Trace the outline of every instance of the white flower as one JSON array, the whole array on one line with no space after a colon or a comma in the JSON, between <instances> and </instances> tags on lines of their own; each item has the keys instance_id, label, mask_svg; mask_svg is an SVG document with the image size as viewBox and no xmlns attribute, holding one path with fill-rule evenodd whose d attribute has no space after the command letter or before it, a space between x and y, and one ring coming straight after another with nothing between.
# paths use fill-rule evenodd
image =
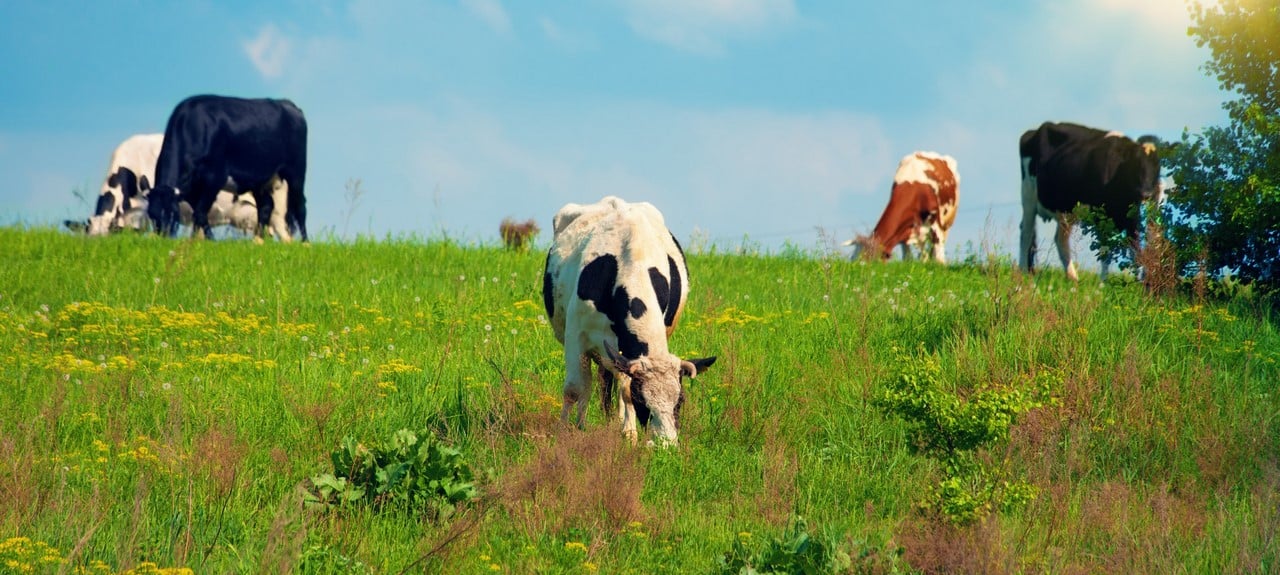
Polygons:
<instances>
[{"instance_id":1,"label":"white flower","mask_svg":"<svg viewBox=\"0 0 1280 575\"><path fill-rule=\"evenodd\" d=\"M417 303L421 301L421 300L420 296L415 296L414 298L414 302Z\"/></svg>"},{"instance_id":2,"label":"white flower","mask_svg":"<svg viewBox=\"0 0 1280 575\"><path fill-rule=\"evenodd\" d=\"M197 375L193 377L193 382L195 383L199 383L201 380L200 376Z\"/></svg>"},{"instance_id":3,"label":"white flower","mask_svg":"<svg viewBox=\"0 0 1280 575\"><path fill-rule=\"evenodd\" d=\"M743 297L744 300L748 300L750 299L750 295L748 294L744 294Z\"/></svg>"},{"instance_id":4,"label":"white flower","mask_svg":"<svg viewBox=\"0 0 1280 575\"><path fill-rule=\"evenodd\" d=\"M309 341L309 337L306 335L302 335L300 339L304 343Z\"/></svg>"},{"instance_id":5,"label":"white flower","mask_svg":"<svg viewBox=\"0 0 1280 575\"><path fill-rule=\"evenodd\" d=\"M153 277L153 283L158 285L160 282L160 278L158 277Z\"/></svg>"},{"instance_id":6,"label":"white flower","mask_svg":"<svg viewBox=\"0 0 1280 575\"><path fill-rule=\"evenodd\" d=\"M822 298L824 302L829 301L829 299L830 299L828 294L824 294L822 297Z\"/></svg>"},{"instance_id":7,"label":"white flower","mask_svg":"<svg viewBox=\"0 0 1280 575\"><path fill-rule=\"evenodd\" d=\"M162 389L166 391L170 390L172 386L169 382L166 382L162 384Z\"/></svg>"},{"instance_id":8,"label":"white flower","mask_svg":"<svg viewBox=\"0 0 1280 575\"><path fill-rule=\"evenodd\" d=\"M362 364L365 365L366 365L369 363L369 359L367 358L363 358L362 360Z\"/></svg>"},{"instance_id":9,"label":"white flower","mask_svg":"<svg viewBox=\"0 0 1280 575\"><path fill-rule=\"evenodd\" d=\"M486 331L490 331L492 330L492 326L489 324L485 324L484 326L484 330Z\"/></svg>"},{"instance_id":10,"label":"white flower","mask_svg":"<svg viewBox=\"0 0 1280 575\"><path fill-rule=\"evenodd\" d=\"M499 278L495 276L491 278L491 280L493 283L497 283L499 282Z\"/></svg>"},{"instance_id":11,"label":"white flower","mask_svg":"<svg viewBox=\"0 0 1280 575\"><path fill-rule=\"evenodd\" d=\"M344 326L342 330L344 334L345 333L349 333L350 332L350 328L348 326Z\"/></svg>"},{"instance_id":12,"label":"white flower","mask_svg":"<svg viewBox=\"0 0 1280 575\"><path fill-rule=\"evenodd\" d=\"M459 275L458 277L459 281L465 281L466 277L465 275Z\"/></svg>"},{"instance_id":13,"label":"white flower","mask_svg":"<svg viewBox=\"0 0 1280 575\"><path fill-rule=\"evenodd\" d=\"M927 298L927 302L931 304L932 303L935 301L935 297L931 295Z\"/></svg>"},{"instance_id":14,"label":"white flower","mask_svg":"<svg viewBox=\"0 0 1280 575\"><path fill-rule=\"evenodd\" d=\"M47 304L42 304L41 303L40 308L43 312L48 313L50 308Z\"/></svg>"},{"instance_id":15,"label":"white flower","mask_svg":"<svg viewBox=\"0 0 1280 575\"><path fill-rule=\"evenodd\" d=\"M395 349L395 345L393 344L388 344L387 348L389 352L390 351L394 351Z\"/></svg>"},{"instance_id":16,"label":"white flower","mask_svg":"<svg viewBox=\"0 0 1280 575\"><path fill-rule=\"evenodd\" d=\"M69 381L70 379L70 375L68 372L67 374L63 374L63 380L65 381Z\"/></svg>"},{"instance_id":17,"label":"white flower","mask_svg":"<svg viewBox=\"0 0 1280 575\"><path fill-rule=\"evenodd\" d=\"M167 349L169 346L168 342L166 341L162 341L160 344L161 348L163 348Z\"/></svg>"},{"instance_id":18,"label":"white flower","mask_svg":"<svg viewBox=\"0 0 1280 575\"><path fill-rule=\"evenodd\" d=\"M370 279L371 285L375 286L378 284L378 280L376 279Z\"/></svg>"},{"instance_id":19,"label":"white flower","mask_svg":"<svg viewBox=\"0 0 1280 575\"><path fill-rule=\"evenodd\" d=\"M511 333L513 336L518 334L518 330L516 328L512 328L511 331Z\"/></svg>"},{"instance_id":20,"label":"white flower","mask_svg":"<svg viewBox=\"0 0 1280 575\"><path fill-rule=\"evenodd\" d=\"M104 354L100 354L98 355L98 359L101 363L101 361L105 361L105 356Z\"/></svg>"}]
</instances>

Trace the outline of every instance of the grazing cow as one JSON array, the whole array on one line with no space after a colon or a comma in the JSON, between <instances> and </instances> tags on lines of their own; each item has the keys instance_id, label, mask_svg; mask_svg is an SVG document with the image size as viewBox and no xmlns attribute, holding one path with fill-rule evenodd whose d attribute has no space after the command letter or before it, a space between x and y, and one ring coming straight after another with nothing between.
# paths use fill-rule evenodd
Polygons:
<instances>
[{"instance_id":1,"label":"grazing cow","mask_svg":"<svg viewBox=\"0 0 1280 575\"><path fill-rule=\"evenodd\" d=\"M1025 132L1020 139L1023 215L1021 227L1020 265L1027 273L1034 270L1036 245L1036 216L1057 220L1056 244L1065 272L1071 280L1079 279L1068 241L1074 221L1072 211L1079 205L1101 208L1119 230L1126 235L1135 254L1139 246L1139 209L1142 202L1162 194L1159 178L1159 161L1155 136L1143 136L1136 142L1117 132L1107 132L1075 124L1046 122L1037 129ZM1106 278L1109 266L1110 254L1103 253L1102 278Z\"/></svg>"},{"instance_id":2,"label":"grazing cow","mask_svg":"<svg viewBox=\"0 0 1280 575\"><path fill-rule=\"evenodd\" d=\"M959 175L953 157L922 151L907 155L900 162L895 175L889 202L870 237L860 236L843 244L857 246L852 257L857 260L867 248L879 259L888 260L895 246L901 245L903 259L912 259L912 248L919 249L922 259L928 261L930 254L925 249L926 242L931 245L933 259L945 265L945 243L948 232L955 219L958 203Z\"/></svg>"},{"instance_id":3,"label":"grazing cow","mask_svg":"<svg viewBox=\"0 0 1280 575\"><path fill-rule=\"evenodd\" d=\"M301 110L289 100L249 99L205 95L187 98L176 106L168 121L155 175L155 188L149 199L148 214L159 232L173 235L179 218L178 201L187 201L193 208L193 227L207 235L211 232L208 217L219 190L230 181L240 189L253 191L259 211L259 223L284 241L291 241L290 227L295 228L303 241L307 240L304 186L306 166L307 125Z\"/></svg>"},{"instance_id":4,"label":"grazing cow","mask_svg":"<svg viewBox=\"0 0 1280 575\"><path fill-rule=\"evenodd\" d=\"M543 289L544 304L557 339L564 345L566 369L562 418L567 423L571 406L577 403L576 425L583 427L590 395L591 363L597 364L602 390L602 403L607 415L616 377L620 389L618 409L624 434L635 440L637 423L647 427L658 442L677 443L680 407L684 399L682 377L693 377L711 365L716 358L684 360L669 352L667 339L676 326L688 293L689 280L682 249L665 225L663 215L649 203L629 203L610 195L591 205L567 204L555 214L553 243L547 255Z\"/></svg>"},{"instance_id":5,"label":"grazing cow","mask_svg":"<svg viewBox=\"0 0 1280 575\"><path fill-rule=\"evenodd\" d=\"M119 227L130 212L136 213L136 200L147 195L154 180L155 165L162 146L163 134L140 134L129 137L116 147L112 155L107 177L103 184L94 214L88 221L87 231L90 236L106 235L115 227Z\"/></svg>"},{"instance_id":6,"label":"grazing cow","mask_svg":"<svg viewBox=\"0 0 1280 575\"><path fill-rule=\"evenodd\" d=\"M154 177L156 162L163 144L163 134L140 134L129 137L116 148L93 215L86 222L64 221L67 227L78 231L82 229L92 236L105 235L117 229L141 229L146 226L147 199ZM230 185L218 194L209 214L211 226L231 225L249 234L255 233L257 228L257 209L251 193L235 194L235 189ZM192 224L192 208L184 202L180 206L182 224Z\"/></svg>"},{"instance_id":7,"label":"grazing cow","mask_svg":"<svg viewBox=\"0 0 1280 575\"><path fill-rule=\"evenodd\" d=\"M503 220L500 224L500 234L505 246L509 249L520 251L524 250L526 245L541 231L535 220L530 219L522 223L518 223L510 217Z\"/></svg>"}]
</instances>

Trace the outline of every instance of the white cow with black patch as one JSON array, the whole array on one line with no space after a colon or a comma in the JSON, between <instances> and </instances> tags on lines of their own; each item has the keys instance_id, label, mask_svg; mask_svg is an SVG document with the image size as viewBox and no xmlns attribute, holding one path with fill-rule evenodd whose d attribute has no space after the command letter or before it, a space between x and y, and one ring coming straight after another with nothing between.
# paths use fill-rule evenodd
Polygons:
<instances>
[{"instance_id":1,"label":"white cow with black patch","mask_svg":"<svg viewBox=\"0 0 1280 575\"><path fill-rule=\"evenodd\" d=\"M663 215L649 203L628 203L611 195L591 205L568 204L555 214L553 243L547 255L543 289L544 304L558 340L564 345L566 367L562 420L568 422L571 407L577 404L576 424L582 429L590 396L591 363L598 365L604 409L608 413L615 380L620 384L618 410L624 434L635 440L638 425L647 426L658 443L677 443L680 407L684 399L682 377L693 377L711 365L716 358L683 360L668 350L667 339L676 326L688 293L688 275L682 249L665 225Z\"/></svg>"},{"instance_id":2,"label":"white cow with black patch","mask_svg":"<svg viewBox=\"0 0 1280 575\"><path fill-rule=\"evenodd\" d=\"M115 230L128 229L140 230L148 226L147 201L155 176L156 164L163 145L163 134L138 134L128 138L116 147L112 154L108 172L100 193L94 213L87 222L66 221L66 227L77 230L83 228L91 236L106 235ZM219 192L208 214L211 226L231 225L250 235L255 235L258 227L258 208L252 193L238 193L234 182L228 181L223 190ZM179 207L182 224L190 225L193 219L190 204L182 203Z\"/></svg>"}]
</instances>

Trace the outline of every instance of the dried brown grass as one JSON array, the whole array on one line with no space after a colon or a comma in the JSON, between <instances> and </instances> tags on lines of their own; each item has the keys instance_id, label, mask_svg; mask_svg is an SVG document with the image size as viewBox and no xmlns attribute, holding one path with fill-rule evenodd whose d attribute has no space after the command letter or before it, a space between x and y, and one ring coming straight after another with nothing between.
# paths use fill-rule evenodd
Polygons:
<instances>
[{"instance_id":1,"label":"dried brown grass","mask_svg":"<svg viewBox=\"0 0 1280 575\"><path fill-rule=\"evenodd\" d=\"M248 446L237 438L232 430L216 426L196 438L192 462L198 474L211 482L218 497L227 497L235 487L236 481L243 459L249 450Z\"/></svg>"},{"instance_id":2,"label":"dried brown grass","mask_svg":"<svg viewBox=\"0 0 1280 575\"><path fill-rule=\"evenodd\" d=\"M544 533L557 533L572 527L595 533L614 533L632 521L647 521L648 515L641 501L649 450L632 446L612 426L584 431L564 430L538 444L534 455L529 461L515 466L494 485L495 498L530 540Z\"/></svg>"},{"instance_id":3,"label":"dried brown grass","mask_svg":"<svg viewBox=\"0 0 1280 575\"><path fill-rule=\"evenodd\" d=\"M1148 218L1146 226L1146 244L1134 252L1135 265L1143 270L1142 282L1148 294L1156 296L1169 296L1176 292L1180 282L1176 253L1172 244L1165 235L1163 226L1153 218Z\"/></svg>"}]
</instances>

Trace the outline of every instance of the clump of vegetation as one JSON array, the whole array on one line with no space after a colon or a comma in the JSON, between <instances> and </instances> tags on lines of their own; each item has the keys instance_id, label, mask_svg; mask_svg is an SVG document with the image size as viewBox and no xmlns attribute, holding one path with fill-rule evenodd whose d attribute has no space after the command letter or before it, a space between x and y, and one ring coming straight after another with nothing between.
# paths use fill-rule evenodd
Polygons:
<instances>
[{"instance_id":1,"label":"clump of vegetation","mask_svg":"<svg viewBox=\"0 0 1280 575\"><path fill-rule=\"evenodd\" d=\"M427 509L438 519L449 517L459 504L478 498L479 492L471 465L464 459L460 451L444 444L428 431L414 432L406 428L395 432L387 445L363 445L350 436L344 437L339 448L330 454L335 472L317 475L310 479L309 503L324 506L358 503L382 507L390 505Z\"/></svg>"},{"instance_id":2,"label":"clump of vegetation","mask_svg":"<svg viewBox=\"0 0 1280 575\"><path fill-rule=\"evenodd\" d=\"M876 399L876 404L887 414L903 418L911 425L909 448L914 453L935 459L941 464L943 477L921 504L922 509L935 512L957 524L969 524L986 516L994 509L1005 511L1020 508L1035 497L1035 489L1025 481L1009 479L1005 470L982 462L977 456L979 451L1008 440L1010 429L1019 415L1044 405L1049 399L1050 388L1059 380L1053 372L1041 372L1031 378L1029 389L1003 388L985 386L967 393L957 389L946 389L939 381L941 368L936 357L923 353L913 356L898 351L898 373L886 386Z\"/></svg>"},{"instance_id":3,"label":"clump of vegetation","mask_svg":"<svg viewBox=\"0 0 1280 575\"><path fill-rule=\"evenodd\" d=\"M746 532L739 533L730 550L719 558L716 572L723 575L810 574L842 573L852 565L849 555L838 548L838 540L832 536L815 537L809 533L805 520L798 516L782 538L771 538L764 546L758 546L750 533Z\"/></svg>"}]
</instances>

